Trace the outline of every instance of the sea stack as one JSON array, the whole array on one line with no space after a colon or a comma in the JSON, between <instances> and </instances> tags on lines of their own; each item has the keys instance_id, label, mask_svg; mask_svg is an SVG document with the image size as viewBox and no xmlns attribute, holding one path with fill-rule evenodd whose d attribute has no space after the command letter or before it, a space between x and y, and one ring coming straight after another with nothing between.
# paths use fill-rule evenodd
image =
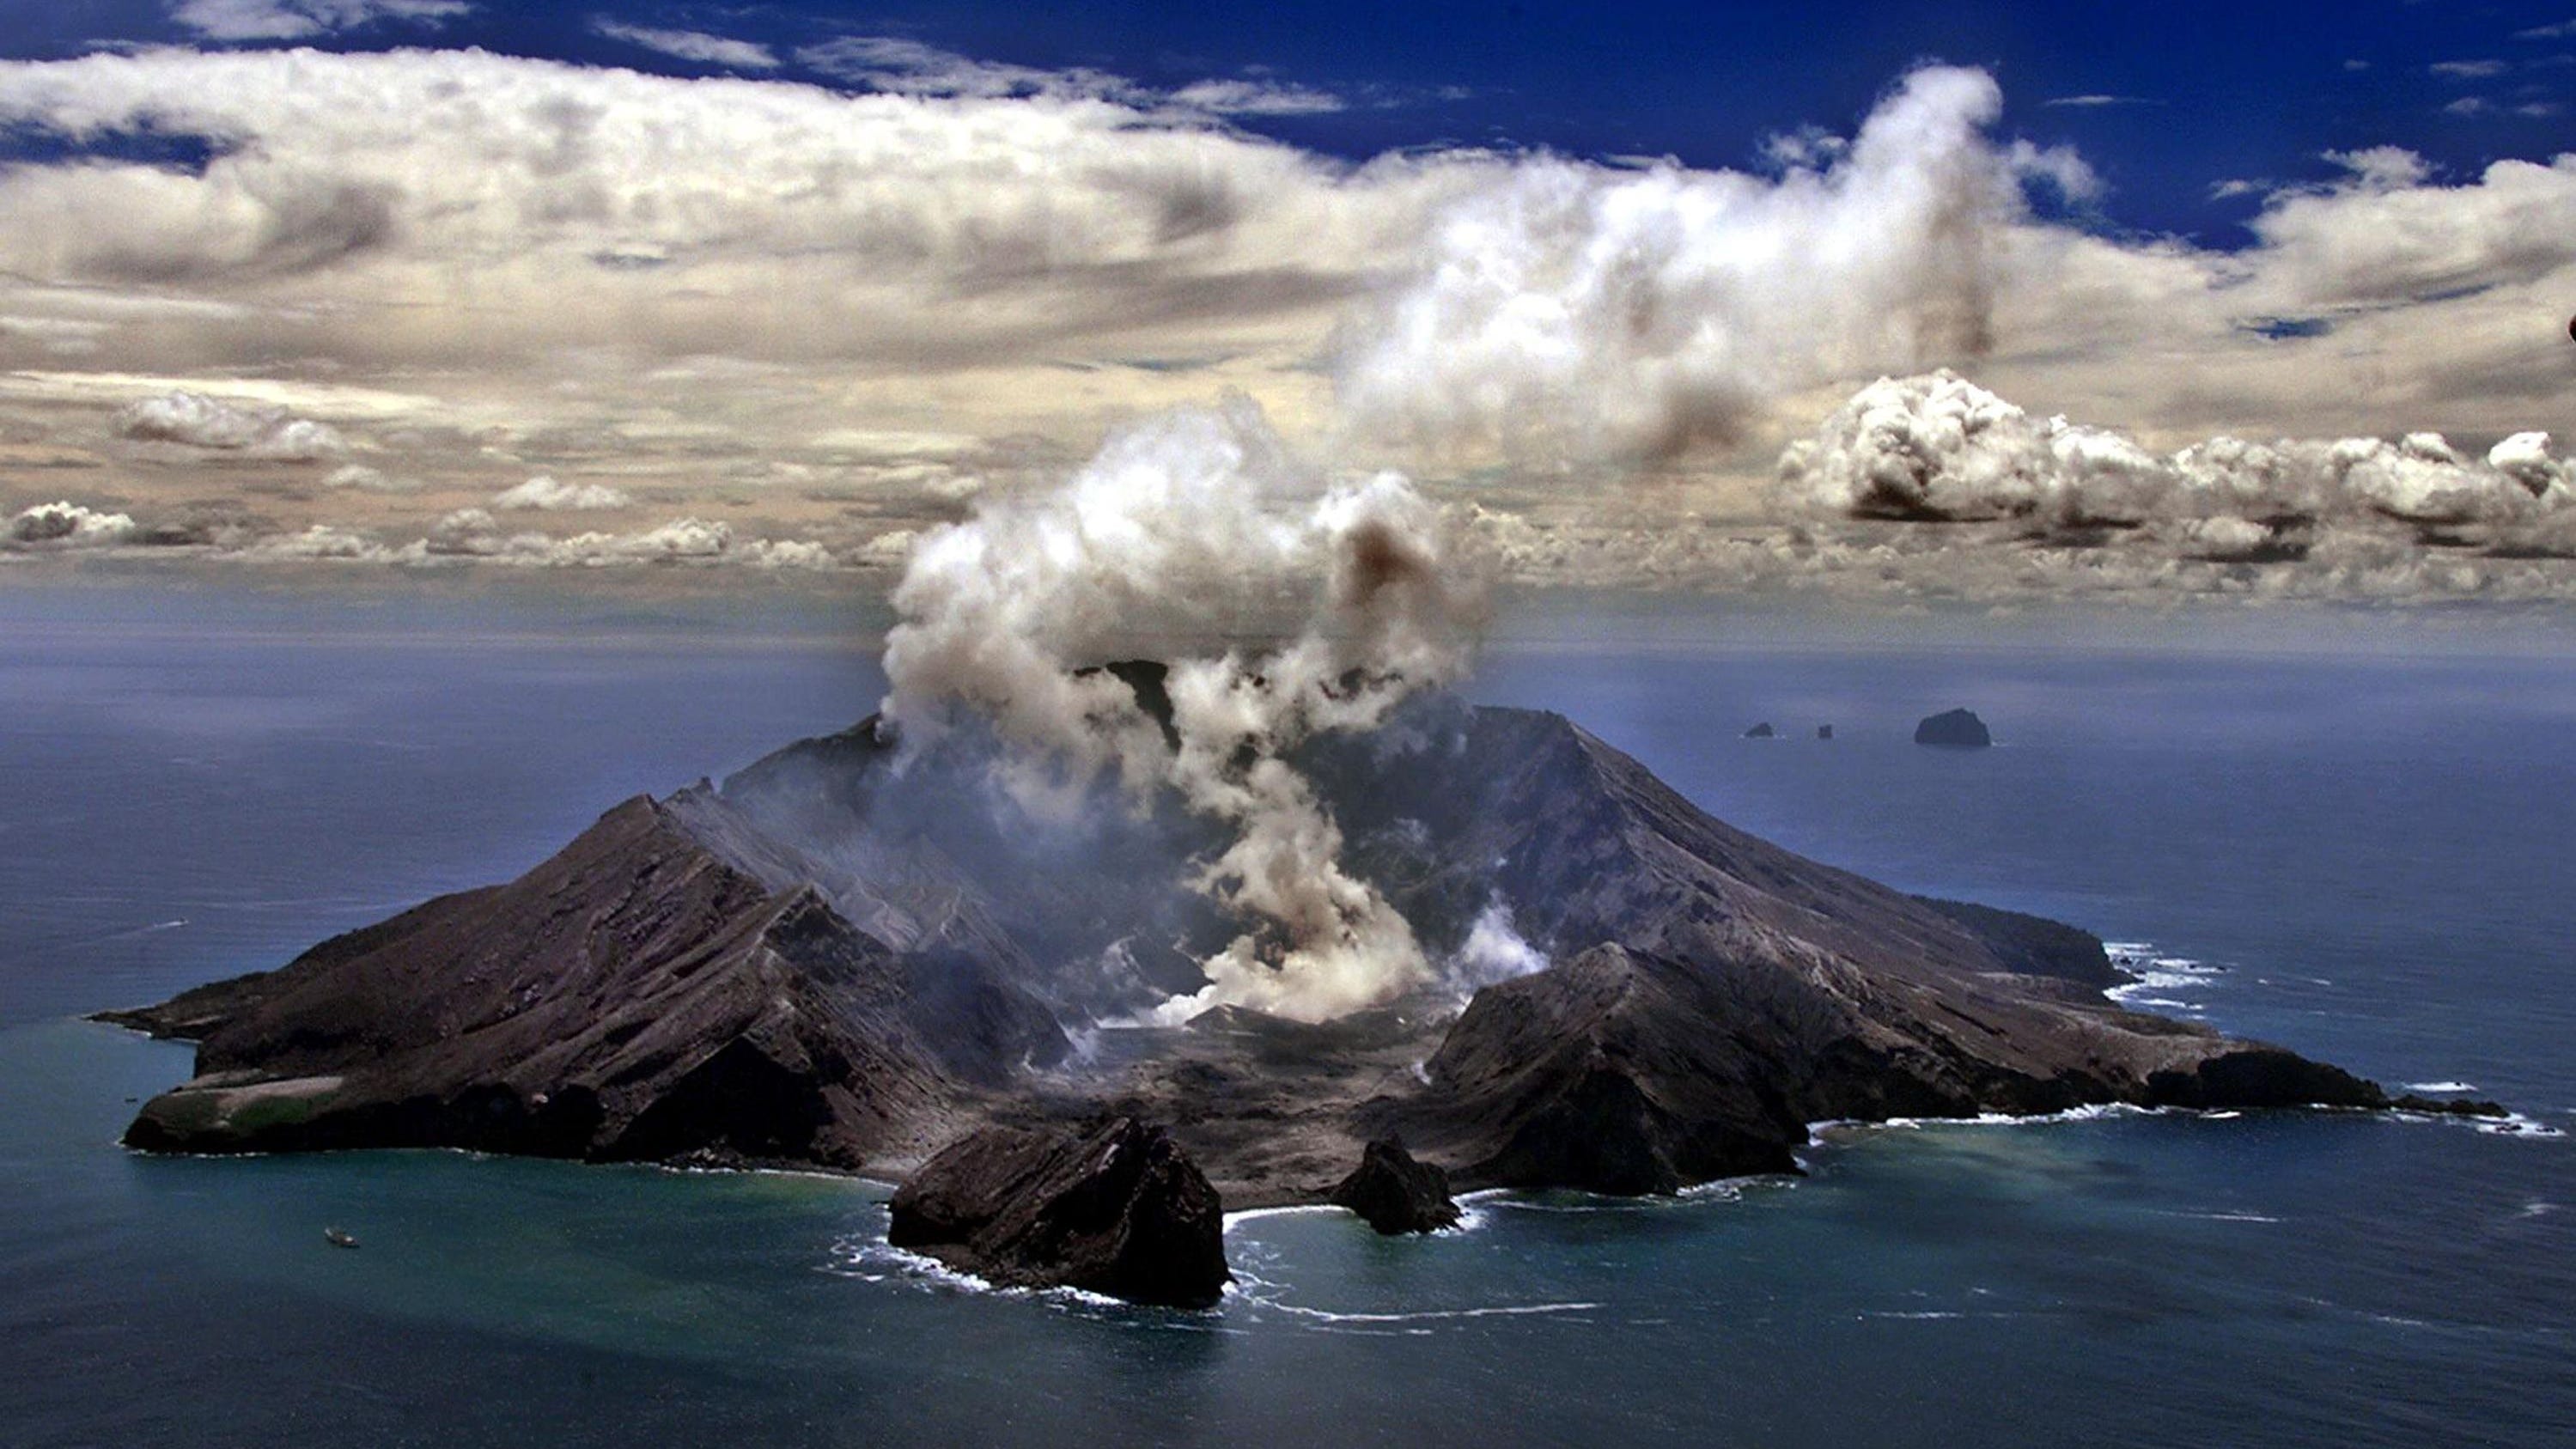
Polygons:
<instances>
[{"instance_id":1,"label":"sea stack","mask_svg":"<svg viewBox=\"0 0 2576 1449\"><path fill-rule=\"evenodd\" d=\"M1831 741L1834 737L1834 725L1827 723L1817 726L1816 738L1821 741Z\"/></svg>"},{"instance_id":2,"label":"sea stack","mask_svg":"<svg viewBox=\"0 0 2576 1449\"><path fill-rule=\"evenodd\" d=\"M1927 717L1918 724L1913 740L1918 744L1954 748L1985 748L1991 746L1992 738L1985 723L1973 712L1963 707Z\"/></svg>"},{"instance_id":3,"label":"sea stack","mask_svg":"<svg viewBox=\"0 0 2576 1449\"><path fill-rule=\"evenodd\" d=\"M1758 723L1745 731L1743 737L1747 739L1769 739L1775 736L1774 728L1768 721Z\"/></svg>"},{"instance_id":4,"label":"sea stack","mask_svg":"<svg viewBox=\"0 0 2576 1449\"><path fill-rule=\"evenodd\" d=\"M1440 1167L1415 1160L1396 1138L1379 1138L1366 1143L1360 1165L1332 1191L1331 1201L1360 1215L1379 1235L1425 1234L1456 1225L1462 1215L1451 1196L1447 1175Z\"/></svg>"},{"instance_id":5,"label":"sea stack","mask_svg":"<svg viewBox=\"0 0 2576 1449\"><path fill-rule=\"evenodd\" d=\"M1003 1287L1070 1287L1146 1304L1202 1309L1217 1302L1231 1276L1224 1257L1222 1209L1217 1192L1163 1128L1123 1116L1098 1119L1082 1129L992 1127L971 1134L933 1156L891 1199L890 1244L919 1250Z\"/></svg>"}]
</instances>

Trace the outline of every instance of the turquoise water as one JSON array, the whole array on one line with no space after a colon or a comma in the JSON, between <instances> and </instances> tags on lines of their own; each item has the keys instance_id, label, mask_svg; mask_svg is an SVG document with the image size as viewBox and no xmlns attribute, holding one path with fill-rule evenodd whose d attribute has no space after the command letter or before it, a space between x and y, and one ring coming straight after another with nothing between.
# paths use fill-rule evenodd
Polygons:
<instances>
[{"instance_id":1,"label":"turquoise water","mask_svg":"<svg viewBox=\"0 0 2576 1449\"><path fill-rule=\"evenodd\" d=\"M34 1444L1689 1442L1727 1444L2567 1444L2576 1408L2576 1139L2337 1115L2159 1116L1837 1133L1809 1155L1810 1174L1637 1206L1567 1196L1480 1199L1468 1232L1391 1244L1335 1213L1249 1216L1229 1233L1241 1290L1213 1315L971 1291L883 1248L882 1188L810 1177L683 1174L405 1152L225 1161L139 1159L111 1145L136 1099L186 1074L187 1050L64 1018L276 960L323 934L534 861L621 795L736 766L781 739L846 723L878 687L863 657L806 644L635 632L504 643L428 631L138 630L54 611L19 626L0 672L0 1332L0 1442ZM1820 647L1798 652L1500 650L1476 692L1566 709L1735 822L1906 886L2052 911L2167 957L2154 1000L2400 1081L2466 1080L2552 1127L2576 1127L2570 976L2576 669L2549 659L2337 658ZM1966 757L1906 745L1914 717L1961 702L1985 713L2005 747ZM357 1232L356 1253L323 1246L325 1224ZM1791 738L1737 740L1765 717Z\"/></svg>"}]
</instances>

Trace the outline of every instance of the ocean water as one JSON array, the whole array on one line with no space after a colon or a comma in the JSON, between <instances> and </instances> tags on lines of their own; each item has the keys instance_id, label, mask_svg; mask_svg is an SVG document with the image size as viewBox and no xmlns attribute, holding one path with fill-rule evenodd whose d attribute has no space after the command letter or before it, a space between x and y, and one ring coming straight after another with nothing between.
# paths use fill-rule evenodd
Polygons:
<instances>
[{"instance_id":1,"label":"ocean water","mask_svg":"<svg viewBox=\"0 0 2576 1449\"><path fill-rule=\"evenodd\" d=\"M2024 1126L1937 1124L1830 1132L1799 1179L1723 1184L1668 1203L1625 1204L1565 1195L1480 1197L1466 1232L1390 1243L1331 1211L1244 1216L1229 1229L1240 1290L1210 1315L978 1291L883 1247L883 1189L817 1177L672 1173L408 1152L213 1161L135 1158L113 1144L135 1101L187 1075L188 1052L73 1019L284 958L431 893L515 874L625 795L667 789L864 713L882 682L858 644L764 628L756 609L689 621L380 607L359 618L271 602L161 610L18 590L0 603L0 1444L1393 1443L2560 1445L2576 1442L2576 1135L2576 665L2546 652L2483 658L2458 647L2277 651L1680 642L1499 644L1471 694L1565 710L1734 823L1905 887L2051 913L2121 940L2151 973L2132 999L2329 1058L2392 1083L2466 1083L2523 1113L2523 1132L2334 1114L2112 1115ZM1911 746L1915 718L1959 703L1983 713L2001 747L1968 755ZM324 1247L323 1225L357 1232L359 1252Z\"/></svg>"}]
</instances>

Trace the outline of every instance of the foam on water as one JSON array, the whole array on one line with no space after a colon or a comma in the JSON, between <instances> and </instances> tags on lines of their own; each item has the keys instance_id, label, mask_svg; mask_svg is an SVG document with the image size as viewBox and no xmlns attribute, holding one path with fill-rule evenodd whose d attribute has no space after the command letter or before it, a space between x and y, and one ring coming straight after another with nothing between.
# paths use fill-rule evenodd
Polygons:
<instances>
[{"instance_id":1,"label":"foam on water","mask_svg":"<svg viewBox=\"0 0 2576 1449\"><path fill-rule=\"evenodd\" d=\"M2103 992L2107 998L2127 1006L2205 1014L2206 1006L2170 993L2203 989L2227 970L2189 957L2163 953L2150 942L2105 942L2104 949L2113 966L2132 978Z\"/></svg>"}]
</instances>

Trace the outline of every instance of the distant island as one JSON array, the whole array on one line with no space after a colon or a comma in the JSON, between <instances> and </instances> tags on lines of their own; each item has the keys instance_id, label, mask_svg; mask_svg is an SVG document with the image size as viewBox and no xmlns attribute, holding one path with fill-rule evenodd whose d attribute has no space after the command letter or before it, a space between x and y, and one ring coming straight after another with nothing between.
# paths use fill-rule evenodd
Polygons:
<instances>
[{"instance_id":1,"label":"distant island","mask_svg":"<svg viewBox=\"0 0 2576 1449\"><path fill-rule=\"evenodd\" d=\"M1174 808L1103 811L1076 853L1013 828L935 748L906 761L878 721L794 744L723 780L624 803L519 880L443 897L314 947L289 964L102 1019L198 1044L195 1079L144 1103L124 1139L138 1150L203 1153L437 1146L599 1161L819 1168L910 1181L942 1150L983 1135L986 1145L946 1164L942 1221L985 1244L954 1249L993 1271L1000 1243L1074 1240L1038 1206L1008 1202L1014 1161L1048 1173L1061 1211L1101 1214L1102 1193L1070 1187L1068 1141L1131 1142L1167 1166L1119 1180L1119 1211L1152 1215L1345 1200L1398 1227L1437 1225L1447 1191L1506 1186L1654 1195L1724 1176L1792 1172L1813 1121L2052 1113L2096 1102L2204 1108L2391 1107L2377 1085L2285 1050L2117 1006L2102 991L2122 980L2093 934L2024 914L1908 895L1791 853L1713 819L1628 757L1561 716L1430 697L1376 735L1316 737L1299 758L1347 841L1343 857L1391 900L1442 974L1370 1007L1316 1023L1225 1004L1176 1020L1141 1009L1202 986L1198 964L1236 929L1176 868L1206 846L1199 822ZM1205 1294L1206 1267L1127 1263L1112 1232L1082 1270ZM1168 710L1157 665L1116 665L1144 708Z\"/></svg>"},{"instance_id":2,"label":"distant island","mask_svg":"<svg viewBox=\"0 0 2576 1449\"><path fill-rule=\"evenodd\" d=\"M1914 735L1916 744L1958 748L1988 748L1993 743L1989 730L1980 717L1968 709L1958 708L1928 717L1919 722Z\"/></svg>"}]
</instances>

